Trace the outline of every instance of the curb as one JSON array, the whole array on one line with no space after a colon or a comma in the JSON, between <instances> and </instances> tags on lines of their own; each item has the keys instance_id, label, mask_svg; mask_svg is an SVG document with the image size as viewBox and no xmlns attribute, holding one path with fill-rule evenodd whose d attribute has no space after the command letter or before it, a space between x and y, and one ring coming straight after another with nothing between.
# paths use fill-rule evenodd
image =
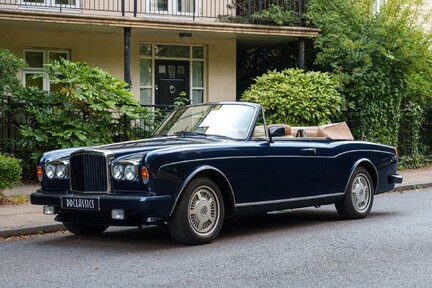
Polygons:
<instances>
[{"instance_id":1,"label":"curb","mask_svg":"<svg viewBox=\"0 0 432 288\"><path fill-rule=\"evenodd\" d=\"M58 224L52 224L40 225L25 227L14 228L8 229L0 230L0 238L6 238L23 236L47 233L55 232L65 230L65 227L60 223Z\"/></svg>"},{"instance_id":2,"label":"curb","mask_svg":"<svg viewBox=\"0 0 432 288\"><path fill-rule=\"evenodd\" d=\"M391 191L393 192L402 192L412 190L416 190L420 189L431 188L432 186L432 182L428 182L424 183L419 183L413 184L403 185L396 187Z\"/></svg>"}]
</instances>

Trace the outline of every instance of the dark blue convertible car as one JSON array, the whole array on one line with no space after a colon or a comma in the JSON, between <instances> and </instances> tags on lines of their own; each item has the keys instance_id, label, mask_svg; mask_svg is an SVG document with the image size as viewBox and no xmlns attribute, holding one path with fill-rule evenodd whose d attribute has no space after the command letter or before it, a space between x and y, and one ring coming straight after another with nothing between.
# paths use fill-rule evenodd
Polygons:
<instances>
[{"instance_id":1,"label":"dark blue convertible car","mask_svg":"<svg viewBox=\"0 0 432 288\"><path fill-rule=\"evenodd\" d=\"M259 105L248 103L208 103L179 108L171 113L150 138L102 146L58 150L45 153L38 162L38 175L42 187L30 196L33 204L44 205L44 214L57 214L55 220L62 222L69 231L78 235L102 233L110 226L138 226L166 223L173 238L179 242L187 244L201 244L209 242L218 235L225 219L235 215L265 212L311 206L334 204L341 217L351 219L365 218L369 213L372 206L374 195L391 190L403 180L396 172L399 157L394 147L354 140L345 122L314 127L294 127L284 124L266 125L263 110Z\"/></svg>"}]
</instances>

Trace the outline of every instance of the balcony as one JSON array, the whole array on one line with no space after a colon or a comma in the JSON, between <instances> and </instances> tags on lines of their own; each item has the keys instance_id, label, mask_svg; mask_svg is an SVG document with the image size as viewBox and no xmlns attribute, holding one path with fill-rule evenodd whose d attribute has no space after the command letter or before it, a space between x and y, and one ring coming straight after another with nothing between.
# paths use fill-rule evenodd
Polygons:
<instances>
[{"instance_id":1,"label":"balcony","mask_svg":"<svg viewBox=\"0 0 432 288\"><path fill-rule=\"evenodd\" d=\"M185 21L212 21L273 25L267 21L261 21L259 16L261 12L273 6L282 7L292 15L291 22L283 26L302 26L300 21L302 13L303 3L307 0L146 0L142 1L134 0L23 0L0 0L0 10L10 10L44 12L54 13L91 15L95 15L107 17L118 17L174 19Z\"/></svg>"}]
</instances>

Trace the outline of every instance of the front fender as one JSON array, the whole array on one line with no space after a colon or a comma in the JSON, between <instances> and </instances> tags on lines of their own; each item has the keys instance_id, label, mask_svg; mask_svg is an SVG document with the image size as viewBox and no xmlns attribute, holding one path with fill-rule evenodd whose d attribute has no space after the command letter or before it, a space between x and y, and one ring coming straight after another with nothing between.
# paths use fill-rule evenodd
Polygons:
<instances>
[{"instance_id":1,"label":"front fender","mask_svg":"<svg viewBox=\"0 0 432 288\"><path fill-rule=\"evenodd\" d=\"M208 165L203 165L195 167L186 173L186 168L177 165L175 166L166 166L160 169L159 173L160 179L160 188L162 193L168 191L174 202L170 215L172 214L180 198L184 194L185 189L192 179L199 176L205 176L215 181L221 190L224 199L223 200L225 205L231 213L235 203L235 196L231 185L228 179L224 173L215 167Z\"/></svg>"}]
</instances>

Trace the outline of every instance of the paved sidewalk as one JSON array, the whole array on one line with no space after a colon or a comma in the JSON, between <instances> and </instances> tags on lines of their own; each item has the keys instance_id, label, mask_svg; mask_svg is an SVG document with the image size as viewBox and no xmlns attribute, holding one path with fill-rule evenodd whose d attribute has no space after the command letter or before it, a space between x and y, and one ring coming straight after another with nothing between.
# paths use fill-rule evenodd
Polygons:
<instances>
[{"instance_id":1,"label":"paved sidewalk","mask_svg":"<svg viewBox=\"0 0 432 288\"><path fill-rule=\"evenodd\" d=\"M42 206L38 205L24 204L26 205L0 205L0 238L19 236L42 233L59 231L64 229L62 224L53 220L55 216L49 215L44 215L42 211ZM432 187L432 166L430 166L425 168L400 171L399 173L404 177L403 183L397 185L394 191L399 192L415 189ZM19 185L10 190L5 191L5 195L29 195L40 187L38 184L25 184Z\"/></svg>"}]
</instances>

